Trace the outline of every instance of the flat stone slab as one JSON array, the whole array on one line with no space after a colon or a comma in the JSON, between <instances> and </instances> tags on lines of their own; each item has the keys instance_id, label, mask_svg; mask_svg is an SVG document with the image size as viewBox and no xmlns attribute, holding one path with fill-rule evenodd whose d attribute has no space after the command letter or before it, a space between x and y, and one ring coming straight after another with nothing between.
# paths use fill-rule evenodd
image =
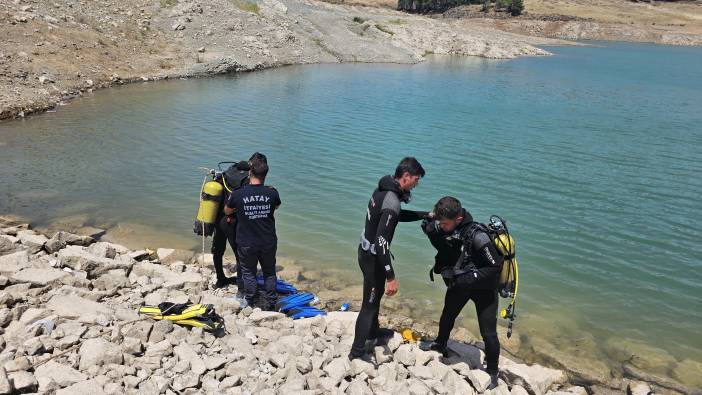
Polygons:
<instances>
[{"instance_id":1,"label":"flat stone slab","mask_svg":"<svg viewBox=\"0 0 702 395\"><path fill-rule=\"evenodd\" d=\"M12 276L12 280L17 283L29 283L35 285L43 286L54 283L65 277L71 275L61 270L55 269L27 268L16 273Z\"/></svg>"},{"instance_id":2,"label":"flat stone slab","mask_svg":"<svg viewBox=\"0 0 702 395\"><path fill-rule=\"evenodd\" d=\"M104 315L109 316L113 315L113 310L101 303L89 300L76 295L56 295L48 302L47 307L52 310L56 314L63 318L78 318L82 316L85 317L95 317L99 315Z\"/></svg>"}]
</instances>

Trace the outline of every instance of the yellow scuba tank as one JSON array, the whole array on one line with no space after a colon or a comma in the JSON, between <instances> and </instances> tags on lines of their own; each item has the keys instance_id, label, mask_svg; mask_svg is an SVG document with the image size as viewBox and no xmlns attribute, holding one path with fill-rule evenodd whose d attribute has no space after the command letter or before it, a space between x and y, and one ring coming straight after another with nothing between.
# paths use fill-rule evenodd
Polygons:
<instances>
[{"instance_id":1,"label":"yellow scuba tank","mask_svg":"<svg viewBox=\"0 0 702 395\"><path fill-rule=\"evenodd\" d=\"M215 222L220 209L220 205L224 189L223 184L213 180L204 184L201 192L201 196L198 210L196 220L194 224L194 232L199 235L210 236L214 231L216 225Z\"/></svg>"},{"instance_id":2,"label":"yellow scuba tank","mask_svg":"<svg viewBox=\"0 0 702 395\"><path fill-rule=\"evenodd\" d=\"M487 227L491 230L493 242L496 248L503 256L504 260L498 283L498 291L501 297L510 299L507 307L500 311L500 316L509 320L507 334L508 339L512 334L512 325L516 315L516 300L518 293L518 262L516 258L516 243L507 228L505 221L499 217L494 215L490 217L490 223Z\"/></svg>"}]
</instances>

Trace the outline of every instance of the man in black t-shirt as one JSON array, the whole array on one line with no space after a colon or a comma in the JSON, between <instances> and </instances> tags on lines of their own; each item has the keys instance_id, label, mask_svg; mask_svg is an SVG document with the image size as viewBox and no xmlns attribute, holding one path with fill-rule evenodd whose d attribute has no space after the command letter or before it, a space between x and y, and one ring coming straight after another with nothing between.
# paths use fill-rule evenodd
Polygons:
<instances>
[{"instance_id":1,"label":"man in black t-shirt","mask_svg":"<svg viewBox=\"0 0 702 395\"><path fill-rule=\"evenodd\" d=\"M226 203L225 214L230 215L235 212L237 220L236 234L237 254L242 267L242 274L244 286L244 295L248 304L252 305L258 286L256 278L257 267L260 262L264 280L264 292L267 306L262 306L268 309L272 308L276 301L276 275L275 270L277 243L274 212L281 203L278 191L271 187L263 186L268 171L267 159L263 154L255 153L250 161L249 184L232 192Z\"/></svg>"}]
</instances>

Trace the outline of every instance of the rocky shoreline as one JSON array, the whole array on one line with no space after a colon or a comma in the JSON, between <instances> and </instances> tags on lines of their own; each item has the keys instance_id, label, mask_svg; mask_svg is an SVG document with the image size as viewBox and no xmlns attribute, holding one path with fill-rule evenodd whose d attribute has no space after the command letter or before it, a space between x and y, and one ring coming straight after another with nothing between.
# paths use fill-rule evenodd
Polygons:
<instances>
[{"instance_id":1,"label":"rocky shoreline","mask_svg":"<svg viewBox=\"0 0 702 395\"><path fill-rule=\"evenodd\" d=\"M567 44L563 41L517 35L487 28L403 13L386 9L332 4L311 0L216 0L205 2L191 0L127 1L99 0L84 2L58 1L26 1L0 2L0 34L5 38L0 53L0 119L20 117L53 108L65 101L97 89L125 83L215 75L225 73L250 71L293 64L359 62L416 63L421 61L429 54L452 54L507 59L523 56L541 56L550 54L535 46L545 44Z\"/></svg>"},{"instance_id":2,"label":"rocky shoreline","mask_svg":"<svg viewBox=\"0 0 702 395\"><path fill-rule=\"evenodd\" d=\"M21 221L4 218L0 225L0 394L22 392L69 394L132 393L346 393L354 394L383 393L444 394L448 393L531 394L593 394L625 392L632 394L677 392L694 394L694 390L658 386L626 379L613 388L604 383L580 387L571 372L522 363L515 358L500 357L501 377L498 389L485 391L488 375L481 370L482 354L479 343L452 342L450 358L422 350L418 344L406 343L398 333L387 345L374 347L370 362L355 361L350 364L346 357L352 341L355 312L334 312L340 300L317 293L329 315L294 321L280 313L240 307L231 290L210 290L215 278L211 268L211 256L175 249L131 250L121 245L98 240L102 231L85 227L82 235L59 231L44 236ZM212 303L226 322L227 334L219 338L203 331L148 319L137 314L138 306L164 302ZM279 276L309 290L323 288L323 283L308 276L293 262L282 258ZM383 322L396 330L409 326L421 330L417 323L383 318Z\"/></svg>"}]
</instances>

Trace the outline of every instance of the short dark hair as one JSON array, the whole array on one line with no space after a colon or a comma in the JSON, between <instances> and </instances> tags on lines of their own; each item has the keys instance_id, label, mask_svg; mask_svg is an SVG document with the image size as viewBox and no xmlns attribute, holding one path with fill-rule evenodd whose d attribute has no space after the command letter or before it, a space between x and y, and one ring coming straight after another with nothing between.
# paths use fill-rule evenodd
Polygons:
<instances>
[{"instance_id":1,"label":"short dark hair","mask_svg":"<svg viewBox=\"0 0 702 395\"><path fill-rule=\"evenodd\" d=\"M433 211L436 219L440 220L445 219L453 220L457 218L462 212L462 208L461 204L459 200L453 197L449 196L445 196L440 199L435 205Z\"/></svg>"},{"instance_id":2,"label":"short dark hair","mask_svg":"<svg viewBox=\"0 0 702 395\"><path fill-rule=\"evenodd\" d=\"M254 155L253 153L249 159L249 163L250 162L253 160L259 160L265 163L267 163L267 157L263 154L259 152L255 152Z\"/></svg>"},{"instance_id":3,"label":"short dark hair","mask_svg":"<svg viewBox=\"0 0 702 395\"><path fill-rule=\"evenodd\" d=\"M413 157L404 157L397 166L395 170L395 178L400 178L406 172L413 176L424 177L425 171L417 159Z\"/></svg>"},{"instance_id":4,"label":"short dark hair","mask_svg":"<svg viewBox=\"0 0 702 395\"><path fill-rule=\"evenodd\" d=\"M250 167L250 171L253 176L261 180L264 180L269 170L266 156L257 152L253 155L249 161Z\"/></svg>"}]
</instances>

